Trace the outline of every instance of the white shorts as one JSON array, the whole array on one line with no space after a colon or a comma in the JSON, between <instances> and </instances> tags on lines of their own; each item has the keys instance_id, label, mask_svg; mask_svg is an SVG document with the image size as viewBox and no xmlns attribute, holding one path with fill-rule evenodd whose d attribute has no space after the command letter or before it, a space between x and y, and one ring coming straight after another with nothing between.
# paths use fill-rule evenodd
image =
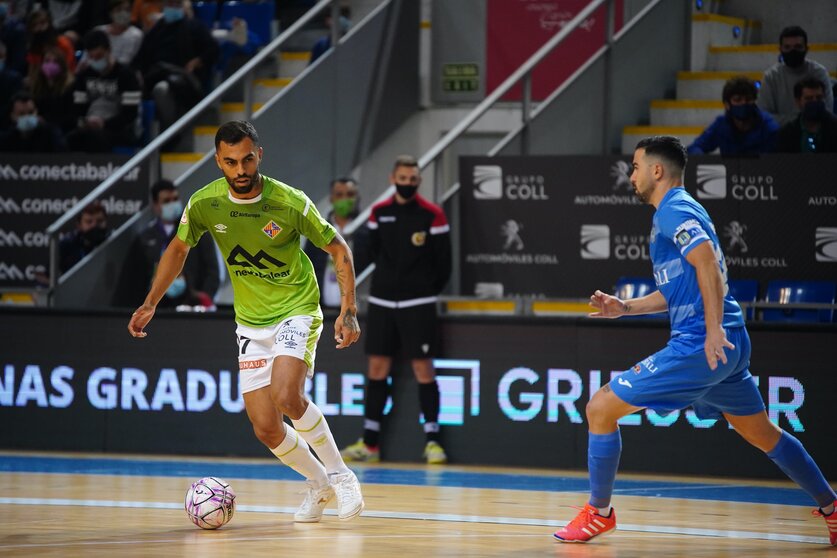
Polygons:
<instances>
[{"instance_id":1,"label":"white shorts","mask_svg":"<svg viewBox=\"0 0 837 558\"><path fill-rule=\"evenodd\" d=\"M308 367L307 377L313 376L317 342L323 328L322 320L311 315L290 316L276 325L263 328L254 328L238 324L236 331L239 347L239 389L242 394L270 385L273 364L275 357L282 355L292 356L304 361Z\"/></svg>"}]
</instances>

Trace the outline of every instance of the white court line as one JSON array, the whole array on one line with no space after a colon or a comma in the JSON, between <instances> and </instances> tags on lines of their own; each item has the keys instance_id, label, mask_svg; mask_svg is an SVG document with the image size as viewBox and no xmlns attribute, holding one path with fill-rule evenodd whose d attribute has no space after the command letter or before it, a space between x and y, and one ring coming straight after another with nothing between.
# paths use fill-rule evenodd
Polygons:
<instances>
[{"instance_id":1,"label":"white court line","mask_svg":"<svg viewBox=\"0 0 837 558\"><path fill-rule=\"evenodd\" d=\"M827 537L815 537L785 534L722 530L653 525L618 524L619 531L725 538L820 544L829 544ZM507 525L557 527L565 526L568 522L542 519L445 514L437 514L365 510L362 517L371 518L421 520L451 522L498 524ZM182 509L183 505L179 503L96 500L43 498L24 498L0 497L0 504L22 505L72 506L158 509ZM276 506L236 505L236 511L245 512L274 513L293 514L297 508ZM325 515L333 516L338 513L334 510L325 510ZM0 544L0 549L16 547L21 545L6 546ZM135 541L144 544L152 541Z\"/></svg>"}]
</instances>

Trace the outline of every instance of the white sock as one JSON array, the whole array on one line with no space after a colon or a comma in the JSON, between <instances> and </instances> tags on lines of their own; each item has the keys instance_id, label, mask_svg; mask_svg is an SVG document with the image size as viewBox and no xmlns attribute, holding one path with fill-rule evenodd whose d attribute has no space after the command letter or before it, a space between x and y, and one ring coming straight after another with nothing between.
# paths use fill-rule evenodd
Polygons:
<instances>
[{"instance_id":1,"label":"white sock","mask_svg":"<svg viewBox=\"0 0 837 558\"><path fill-rule=\"evenodd\" d=\"M328 477L325 468L312 454L306 441L291 427L283 423L286 435L282 442L275 448L270 451L285 464L309 480L316 482L320 488L329 484Z\"/></svg>"},{"instance_id":2,"label":"white sock","mask_svg":"<svg viewBox=\"0 0 837 558\"><path fill-rule=\"evenodd\" d=\"M301 437L308 443L325 466L328 474L341 474L349 471L342 458L326 420L321 411L313 402L309 401L305 413L297 420L292 420L294 427Z\"/></svg>"},{"instance_id":3,"label":"white sock","mask_svg":"<svg viewBox=\"0 0 837 558\"><path fill-rule=\"evenodd\" d=\"M609 505L607 507L603 508L597 508L599 515L603 516L604 517L609 517L610 514L613 506Z\"/></svg>"}]
</instances>

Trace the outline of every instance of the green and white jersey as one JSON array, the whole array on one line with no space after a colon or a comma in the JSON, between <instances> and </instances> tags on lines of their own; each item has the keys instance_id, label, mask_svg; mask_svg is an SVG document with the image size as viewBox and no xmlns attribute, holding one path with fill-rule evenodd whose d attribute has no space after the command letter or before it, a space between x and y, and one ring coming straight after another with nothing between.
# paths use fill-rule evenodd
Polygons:
<instances>
[{"instance_id":1,"label":"green and white jersey","mask_svg":"<svg viewBox=\"0 0 837 558\"><path fill-rule=\"evenodd\" d=\"M323 219L313 203L303 192L263 175L263 192L253 200L239 200L230 195L227 182L223 177L198 190L189 200L178 227L177 236L193 248L204 232L209 232L224 256L234 291L234 305L237 323L251 327L265 327L275 324L292 315L309 315L323 317L319 305L319 289L311 262L300 248L300 235L304 235L319 248L326 245L337 235L333 226Z\"/></svg>"}]
</instances>

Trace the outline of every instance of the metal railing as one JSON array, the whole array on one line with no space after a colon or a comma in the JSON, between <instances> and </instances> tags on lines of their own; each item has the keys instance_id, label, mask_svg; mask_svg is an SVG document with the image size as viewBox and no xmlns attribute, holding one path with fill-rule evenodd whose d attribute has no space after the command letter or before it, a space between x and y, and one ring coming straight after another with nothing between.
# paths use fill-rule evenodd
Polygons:
<instances>
[{"instance_id":1,"label":"metal railing","mask_svg":"<svg viewBox=\"0 0 837 558\"><path fill-rule=\"evenodd\" d=\"M331 5L333 21L337 21L339 13L339 0L321 0L221 84L176 122L151 141L109 177L54 222L46 231L50 239L50 293L57 287L60 272L58 243L60 231L88 205L105 194L120 180L134 168L158 152L163 145L180 133L206 110L219 102L223 95L244 80L244 109L245 119L249 119L252 114L253 84L252 79L258 66L274 53L303 27L315 19L323 10Z\"/></svg>"}]
</instances>

